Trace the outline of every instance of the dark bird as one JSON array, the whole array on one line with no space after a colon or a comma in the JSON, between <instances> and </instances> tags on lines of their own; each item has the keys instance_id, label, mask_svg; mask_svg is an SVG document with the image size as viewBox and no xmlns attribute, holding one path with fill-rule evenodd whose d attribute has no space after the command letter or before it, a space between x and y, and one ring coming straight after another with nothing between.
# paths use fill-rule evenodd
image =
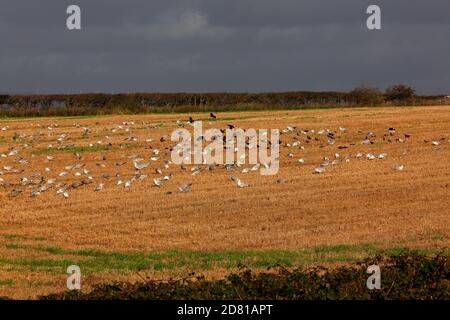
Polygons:
<instances>
[{"instance_id":1,"label":"dark bird","mask_svg":"<svg viewBox=\"0 0 450 320\"><path fill-rule=\"evenodd\" d=\"M210 113L210 117L214 119L218 119L217 118L213 113Z\"/></svg>"},{"instance_id":2,"label":"dark bird","mask_svg":"<svg viewBox=\"0 0 450 320\"><path fill-rule=\"evenodd\" d=\"M232 130L236 127L233 125L229 124L227 125L230 130Z\"/></svg>"},{"instance_id":3,"label":"dark bird","mask_svg":"<svg viewBox=\"0 0 450 320\"><path fill-rule=\"evenodd\" d=\"M193 123L194 121L195 120L191 117L189 117L189 123Z\"/></svg>"}]
</instances>

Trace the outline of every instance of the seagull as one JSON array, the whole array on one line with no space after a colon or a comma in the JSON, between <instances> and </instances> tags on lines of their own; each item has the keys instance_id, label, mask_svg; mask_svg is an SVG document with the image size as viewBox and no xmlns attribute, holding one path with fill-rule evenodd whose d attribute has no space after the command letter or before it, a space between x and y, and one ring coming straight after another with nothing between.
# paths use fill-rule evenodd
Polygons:
<instances>
[{"instance_id":1,"label":"seagull","mask_svg":"<svg viewBox=\"0 0 450 320\"><path fill-rule=\"evenodd\" d=\"M38 197L41 193L42 192L36 191L31 193L31 197L32 197L35 198L33 197Z\"/></svg>"},{"instance_id":2,"label":"seagull","mask_svg":"<svg viewBox=\"0 0 450 320\"><path fill-rule=\"evenodd\" d=\"M150 163L142 163L134 162L134 166L136 170L141 170L145 169L149 167Z\"/></svg>"},{"instance_id":3,"label":"seagull","mask_svg":"<svg viewBox=\"0 0 450 320\"><path fill-rule=\"evenodd\" d=\"M124 187L127 188L131 187L133 183L133 182L134 181L130 180L126 182L125 183Z\"/></svg>"},{"instance_id":4,"label":"seagull","mask_svg":"<svg viewBox=\"0 0 450 320\"><path fill-rule=\"evenodd\" d=\"M233 176L231 178L232 181L236 182L237 186L241 188L245 188L250 186L238 178L237 178Z\"/></svg>"},{"instance_id":5,"label":"seagull","mask_svg":"<svg viewBox=\"0 0 450 320\"><path fill-rule=\"evenodd\" d=\"M314 173L318 174L326 172L326 169L321 167L319 168L315 168Z\"/></svg>"},{"instance_id":6,"label":"seagull","mask_svg":"<svg viewBox=\"0 0 450 320\"><path fill-rule=\"evenodd\" d=\"M192 185L188 184L190 185L183 185L179 187L180 192L185 193L191 192L191 188L189 187Z\"/></svg>"},{"instance_id":7,"label":"seagull","mask_svg":"<svg viewBox=\"0 0 450 320\"><path fill-rule=\"evenodd\" d=\"M403 171L404 169L404 165L395 165L392 169L395 171L400 172L398 171Z\"/></svg>"},{"instance_id":8,"label":"seagull","mask_svg":"<svg viewBox=\"0 0 450 320\"><path fill-rule=\"evenodd\" d=\"M11 197L16 197L23 192L19 189L15 189L11 191L10 196Z\"/></svg>"},{"instance_id":9,"label":"seagull","mask_svg":"<svg viewBox=\"0 0 450 320\"><path fill-rule=\"evenodd\" d=\"M81 182L76 182L78 181L74 182L71 184L71 187L74 189L76 189L82 186L84 184Z\"/></svg>"},{"instance_id":10,"label":"seagull","mask_svg":"<svg viewBox=\"0 0 450 320\"><path fill-rule=\"evenodd\" d=\"M161 187L163 185L163 181L159 178L157 178L153 180L155 186Z\"/></svg>"},{"instance_id":11,"label":"seagull","mask_svg":"<svg viewBox=\"0 0 450 320\"><path fill-rule=\"evenodd\" d=\"M103 186L105 186L101 183L97 185L94 191L97 192L99 192L103 190Z\"/></svg>"}]
</instances>

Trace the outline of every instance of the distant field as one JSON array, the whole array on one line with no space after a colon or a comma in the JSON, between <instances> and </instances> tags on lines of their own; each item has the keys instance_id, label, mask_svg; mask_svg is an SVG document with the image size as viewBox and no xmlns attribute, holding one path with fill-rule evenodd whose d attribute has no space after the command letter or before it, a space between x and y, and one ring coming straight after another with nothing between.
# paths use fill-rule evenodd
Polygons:
<instances>
[{"instance_id":1,"label":"distant field","mask_svg":"<svg viewBox=\"0 0 450 320\"><path fill-rule=\"evenodd\" d=\"M136 281L148 276L154 278L182 277L192 271L201 272L211 278L221 277L242 263L257 270L278 264L292 267L322 264L329 266L352 263L368 255L385 250L394 254L404 247L419 249L425 253L435 253L450 248L450 106L435 107L375 108L218 113L214 122L205 114L192 114L195 119L204 120L204 128L226 128L228 123L244 129L296 128L291 132L281 135L280 170L277 176L261 176L258 172L240 173L248 164L229 172L222 167L210 171L199 165L201 172L193 177L190 164L186 171L175 165L164 168L164 160L169 160L173 142L159 140L186 123L190 114L12 119L0 120L0 156L0 191L0 296L23 298L65 290L66 267L72 264L80 265L86 287L101 282L115 280ZM134 183L129 189L117 184L118 180L128 181L136 174L131 158L135 154L151 165L141 171L149 178ZM35 198L30 194L53 178L71 195L68 199L56 194L58 187L53 186ZM70 185L87 177L73 174L83 169L65 169L81 163L95 182L75 188ZM326 167L326 173L313 174L326 157L339 164ZM172 173L174 177L161 187L153 186L153 180ZM241 190L229 179L235 175L251 186ZM329 146L326 133L318 134L322 128L334 133L335 144ZM39 173L44 180L35 184L19 182L24 176L31 182L39 178L32 173ZM190 193L181 193L177 188L184 184L192 184ZM383 159L368 160L366 154L387 154ZM99 182L104 184L103 191L93 192ZM372 144L362 144L370 131ZM150 160L156 148L160 151L155 161ZM401 172L392 169L399 165L405 166ZM58 177L63 170L69 172L65 177ZM13 189L22 192L11 198ZM387 128L395 128L396 132L390 135ZM163 174L156 173L154 168L162 168ZM19 153L7 156L15 148ZM342 161L347 155L350 162Z\"/></svg>"}]
</instances>

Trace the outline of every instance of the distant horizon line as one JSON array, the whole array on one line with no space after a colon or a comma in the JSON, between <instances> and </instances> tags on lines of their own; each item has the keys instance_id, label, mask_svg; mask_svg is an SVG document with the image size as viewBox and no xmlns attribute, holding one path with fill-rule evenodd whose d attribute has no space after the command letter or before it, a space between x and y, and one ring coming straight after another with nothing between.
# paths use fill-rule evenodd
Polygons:
<instances>
[{"instance_id":1,"label":"distant horizon line","mask_svg":"<svg viewBox=\"0 0 450 320\"><path fill-rule=\"evenodd\" d=\"M0 90L0 95L15 96L45 96L68 95L87 95L91 94L110 95L117 95L140 94L190 94L194 95L211 94L272 94L295 93L350 93L353 89L348 91L330 90L297 90L275 91L125 91L109 92L95 91L87 92L89 91L71 92L38 92L1 92ZM450 90L449 93L433 94L415 94L418 96L427 97L450 96ZM373 88L377 87L364 86L360 87Z\"/></svg>"}]
</instances>

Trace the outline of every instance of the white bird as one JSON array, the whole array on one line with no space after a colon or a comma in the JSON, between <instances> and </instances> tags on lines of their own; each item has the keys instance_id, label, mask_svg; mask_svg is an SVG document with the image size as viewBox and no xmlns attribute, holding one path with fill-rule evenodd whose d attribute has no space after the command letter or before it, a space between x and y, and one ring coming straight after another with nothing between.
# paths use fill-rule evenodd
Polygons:
<instances>
[{"instance_id":1,"label":"white bird","mask_svg":"<svg viewBox=\"0 0 450 320\"><path fill-rule=\"evenodd\" d=\"M234 181L237 185L238 187L243 188L249 187L250 186L238 178L233 176L232 175L231 180Z\"/></svg>"},{"instance_id":2,"label":"white bird","mask_svg":"<svg viewBox=\"0 0 450 320\"><path fill-rule=\"evenodd\" d=\"M18 154L19 152L19 150L18 149L14 149L10 151L8 155L9 156L13 156Z\"/></svg>"},{"instance_id":3,"label":"white bird","mask_svg":"<svg viewBox=\"0 0 450 320\"><path fill-rule=\"evenodd\" d=\"M134 181L130 180L126 182L124 186L126 188L128 188L132 186L133 182Z\"/></svg>"},{"instance_id":4,"label":"white bird","mask_svg":"<svg viewBox=\"0 0 450 320\"><path fill-rule=\"evenodd\" d=\"M141 170L145 169L149 167L150 163L142 163L134 162L134 166L136 170Z\"/></svg>"},{"instance_id":5,"label":"white bird","mask_svg":"<svg viewBox=\"0 0 450 320\"><path fill-rule=\"evenodd\" d=\"M153 180L155 186L161 187L163 185L163 181L159 178L157 178Z\"/></svg>"},{"instance_id":6,"label":"white bird","mask_svg":"<svg viewBox=\"0 0 450 320\"><path fill-rule=\"evenodd\" d=\"M404 169L404 165L395 165L392 169L395 171L403 171Z\"/></svg>"},{"instance_id":7,"label":"white bird","mask_svg":"<svg viewBox=\"0 0 450 320\"><path fill-rule=\"evenodd\" d=\"M101 183L97 185L94 191L97 192L99 192L103 190L104 185Z\"/></svg>"},{"instance_id":8,"label":"white bird","mask_svg":"<svg viewBox=\"0 0 450 320\"><path fill-rule=\"evenodd\" d=\"M319 168L315 168L314 172L317 174L323 173L326 172L326 169L321 167Z\"/></svg>"},{"instance_id":9,"label":"white bird","mask_svg":"<svg viewBox=\"0 0 450 320\"><path fill-rule=\"evenodd\" d=\"M173 175L171 173L167 176L164 176L163 180L165 181L169 181L172 177Z\"/></svg>"},{"instance_id":10,"label":"white bird","mask_svg":"<svg viewBox=\"0 0 450 320\"><path fill-rule=\"evenodd\" d=\"M185 193L191 192L191 190L190 185L183 185L179 187L180 192Z\"/></svg>"}]
</instances>

